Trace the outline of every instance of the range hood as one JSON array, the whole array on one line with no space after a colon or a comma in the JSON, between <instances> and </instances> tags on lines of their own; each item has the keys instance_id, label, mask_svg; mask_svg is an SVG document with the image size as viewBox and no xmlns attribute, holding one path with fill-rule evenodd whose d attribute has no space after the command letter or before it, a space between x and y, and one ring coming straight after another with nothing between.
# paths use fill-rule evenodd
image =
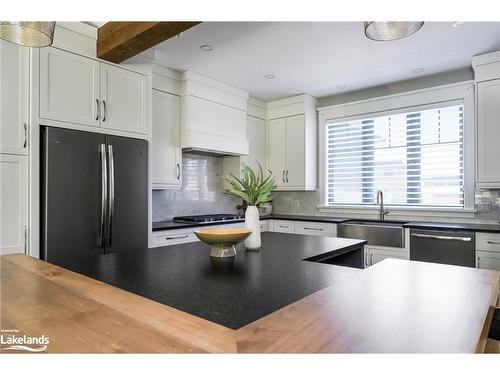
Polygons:
<instances>
[{"instance_id":1,"label":"range hood","mask_svg":"<svg viewBox=\"0 0 500 375\"><path fill-rule=\"evenodd\" d=\"M181 145L183 152L207 155L228 156L249 155L249 142L247 136L247 110L248 92L236 88L189 71L182 74L181 121Z\"/></svg>"}]
</instances>

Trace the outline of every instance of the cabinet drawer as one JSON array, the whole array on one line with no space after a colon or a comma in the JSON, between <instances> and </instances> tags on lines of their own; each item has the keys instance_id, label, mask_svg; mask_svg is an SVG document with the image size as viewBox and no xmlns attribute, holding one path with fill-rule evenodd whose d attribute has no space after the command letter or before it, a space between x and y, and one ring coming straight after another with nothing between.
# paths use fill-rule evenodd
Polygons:
<instances>
[{"instance_id":1,"label":"cabinet drawer","mask_svg":"<svg viewBox=\"0 0 500 375\"><path fill-rule=\"evenodd\" d=\"M480 250L500 253L500 234L494 233L484 233L478 232L480 233L476 233L476 250Z\"/></svg>"},{"instance_id":2,"label":"cabinet drawer","mask_svg":"<svg viewBox=\"0 0 500 375\"><path fill-rule=\"evenodd\" d=\"M487 269L500 271L500 253L480 251L476 251L476 267L482 269Z\"/></svg>"},{"instance_id":3,"label":"cabinet drawer","mask_svg":"<svg viewBox=\"0 0 500 375\"><path fill-rule=\"evenodd\" d=\"M336 237L336 224L328 223L315 222L311 222L295 221L295 233L298 234L325 236Z\"/></svg>"},{"instance_id":4,"label":"cabinet drawer","mask_svg":"<svg viewBox=\"0 0 500 375\"><path fill-rule=\"evenodd\" d=\"M173 245L186 243L199 241L194 232L178 232L172 233L172 231L165 231L161 232L155 233L153 235L154 239L154 243L153 247L157 247Z\"/></svg>"},{"instance_id":5,"label":"cabinet drawer","mask_svg":"<svg viewBox=\"0 0 500 375\"><path fill-rule=\"evenodd\" d=\"M287 233L295 233L294 226L294 221L284 220L274 220L273 229L274 232Z\"/></svg>"},{"instance_id":6,"label":"cabinet drawer","mask_svg":"<svg viewBox=\"0 0 500 375\"><path fill-rule=\"evenodd\" d=\"M268 220L270 219L266 220L261 220L260 223L260 231L263 232L267 232L271 231L272 226L272 220Z\"/></svg>"}]
</instances>

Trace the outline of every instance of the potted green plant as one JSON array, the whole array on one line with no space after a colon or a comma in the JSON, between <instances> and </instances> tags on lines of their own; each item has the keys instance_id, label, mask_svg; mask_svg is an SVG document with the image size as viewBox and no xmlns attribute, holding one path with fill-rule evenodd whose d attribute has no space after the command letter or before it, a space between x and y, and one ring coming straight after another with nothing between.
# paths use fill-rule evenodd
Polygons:
<instances>
[{"instance_id":1,"label":"potted green plant","mask_svg":"<svg viewBox=\"0 0 500 375\"><path fill-rule=\"evenodd\" d=\"M269 174L266 178L261 166L258 162L259 170L256 174L248 165L243 165L242 174L241 178L236 177L232 173L228 176L223 176L223 179L228 182L228 187L223 191L227 194L240 198L248 204L245 213L245 227L252 231L251 235L245 240L245 244L246 248L255 250L260 248L261 244L259 213L257 207L259 204L269 202L273 199L272 192L277 187L275 178L270 170L268 170Z\"/></svg>"}]
</instances>

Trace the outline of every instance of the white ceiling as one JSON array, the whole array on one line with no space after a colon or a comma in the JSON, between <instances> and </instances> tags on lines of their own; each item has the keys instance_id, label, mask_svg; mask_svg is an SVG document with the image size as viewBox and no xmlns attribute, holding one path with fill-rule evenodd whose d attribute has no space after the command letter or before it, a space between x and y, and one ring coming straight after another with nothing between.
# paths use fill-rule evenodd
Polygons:
<instances>
[{"instance_id":1,"label":"white ceiling","mask_svg":"<svg viewBox=\"0 0 500 375\"><path fill-rule=\"evenodd\" d=\"M252 96L265 100L270 100L303 93L321 97L390 83L471 66L471 56L500 49L500 22L471 22L455 29L450 22L428 22L416 33L406 38L389 42L374 42L364 36L362 22L205 22L184 32L180 38L172 38L154 47L156 60L166 66L179 71L190 70L227 83L250 92ZM212 45L214 49L208 53L198 48L204 44ZM411 72L417 68L423 68L425 72L418 74ZM273 74L275 79L264 79L265 74ZM341 84L347 87L342 90L338 89Z\"/></svg>"}]
</instances>

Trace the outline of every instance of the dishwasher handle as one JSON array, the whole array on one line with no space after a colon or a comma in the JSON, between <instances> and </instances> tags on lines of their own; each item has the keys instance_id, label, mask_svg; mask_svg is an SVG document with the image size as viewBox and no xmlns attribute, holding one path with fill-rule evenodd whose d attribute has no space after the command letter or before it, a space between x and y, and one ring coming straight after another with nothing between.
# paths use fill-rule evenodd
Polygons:
<instances>
[{"instance_id":1,"label":"dishwasher handle","mask_svg":"<svg viewBox=\"0 0 500 375\"><path fill-rule=\"evenodd\" d=\"M436 235L424 234L412 233L411 236L413 237L420 238L424 238L440 240L444 240L459 241L468 242L472 241L472 237L468 237L450 236Z\"/></svg>"}]
</instances>

